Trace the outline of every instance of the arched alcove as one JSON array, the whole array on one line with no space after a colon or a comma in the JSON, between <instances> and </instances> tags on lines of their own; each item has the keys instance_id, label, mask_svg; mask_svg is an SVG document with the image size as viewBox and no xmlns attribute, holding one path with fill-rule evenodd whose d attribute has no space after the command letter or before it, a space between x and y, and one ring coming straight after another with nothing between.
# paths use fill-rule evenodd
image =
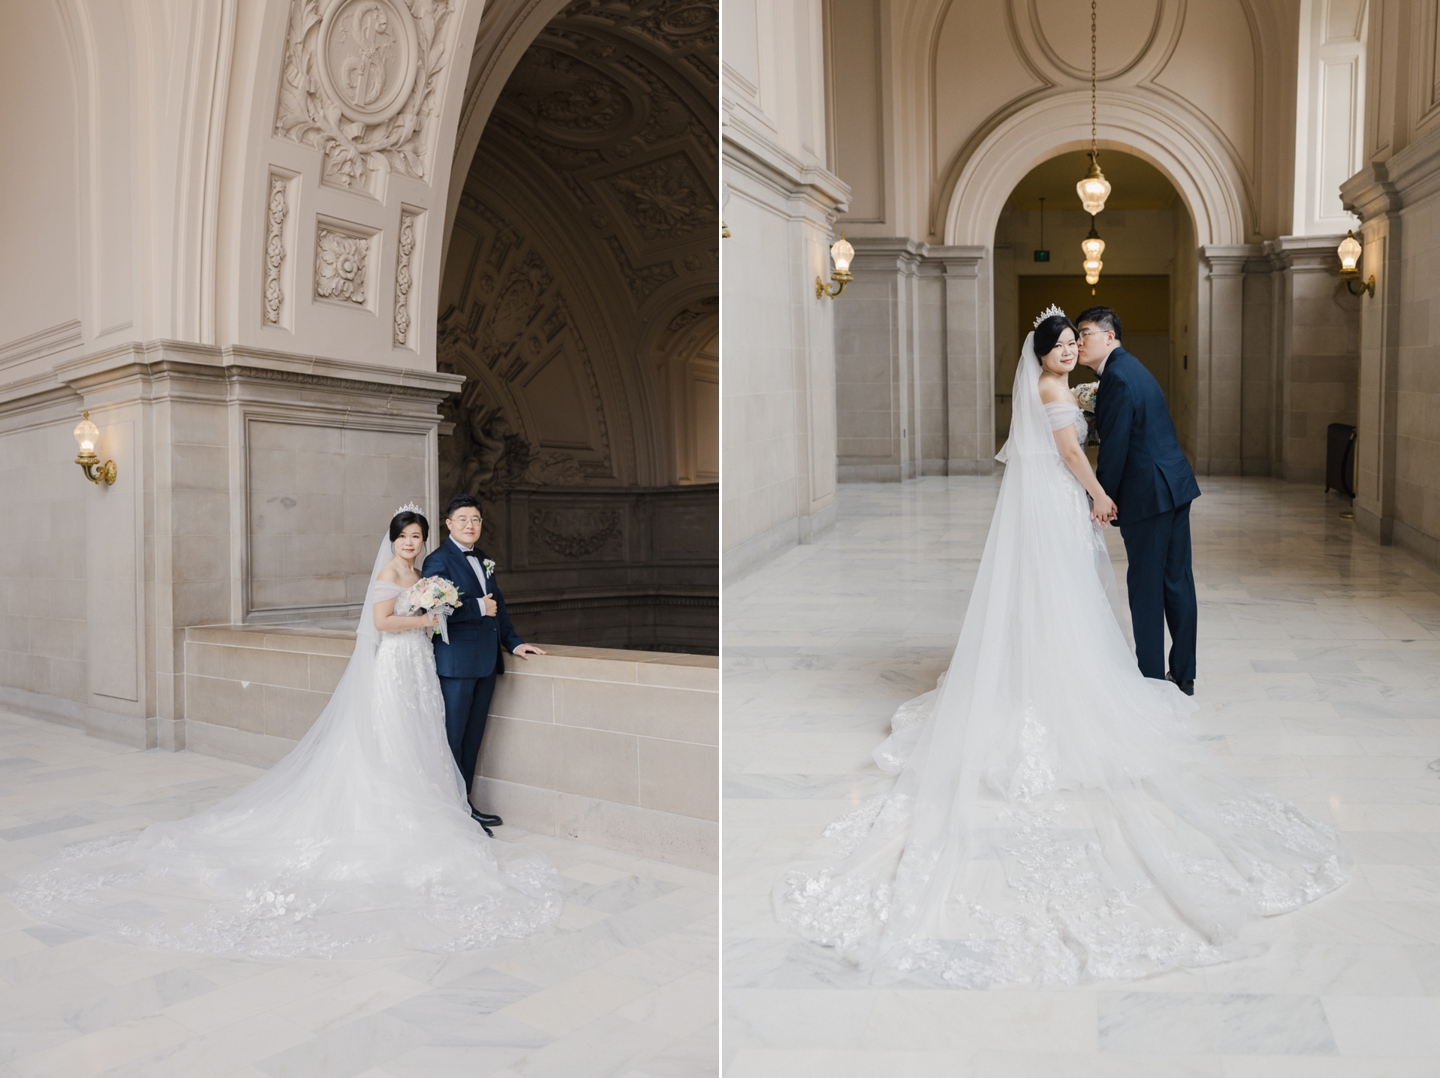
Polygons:
<instances>
[{"instance_id":1,"label":"arched alcove","mask_svg":"<svg viewBox=\"0 0 1440 1078\"><path fill-rule=\"evenodd\" d=\"M1114 149L1101 152L1101 162L1114 188L1105 210L1092 222L1105 246L1100 280L1094 287L1085 283L1080 245L1093 224L1076 197L1075 182L1088 168L1088 152L1073 151L1052 156L1029 171L1015 186L999 214L993 238L995 333L995 448L1008 435L1011 378L1023 339L1038 312L1055 302L1072 317L1091 305L1109 305L1121 316L1126 347L1150 369L1170 401L1182 404L1192 395L1193 372L1188 311L1194 299L1196 254L1192 219L1175 187L1163 173L1139 157ZM1093 380L1093 372L1081 366L1071 378L1074 383ZM1183 422L1188 413L1181 407L1177 418Z\"/></svg>"},{"instance_id":2,"label":"arched alcove","mask_svg":"<svg viewBox=\"0 0 1440 1078\"><path fill-rule=\"evenodd\" d=\"M577 0L550 17L511 66L498 93L484 82L502 73L498 55L516 45L480 39L491 52L468 92L461 144L474 141L445 250L438 334L438 366L467 378L461 394L446 405L447 428L440 441L440 499L461 491L480 498L487 521L486 547L506 564L510 609L524 632L565 643L714 651L717 619L714 536L718 513L718 475L696 472L694 438L702 427L718 442L718 396L707 395L703 351L718 318L716 148L717 8L681 0L652 5ZM497 15L516 34L533 27L537 6Z\"/></svg>"}]
</instances>

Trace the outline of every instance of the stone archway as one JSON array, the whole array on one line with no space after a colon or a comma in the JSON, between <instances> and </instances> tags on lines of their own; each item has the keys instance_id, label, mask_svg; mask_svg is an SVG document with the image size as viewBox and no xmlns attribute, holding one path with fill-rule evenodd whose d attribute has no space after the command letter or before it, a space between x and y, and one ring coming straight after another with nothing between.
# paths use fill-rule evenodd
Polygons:
<instances>
[{"instance_id":1,"label":"stone archway","mask_svg":"<svg viewBox=\"0 0 1440 1078\"><path fill-rule=\"evenodd\" d=\"M713 3L673 0L651 6L620 0L577 0L558 10L544 4L503 6L482 25L459 141L474 152L458 164L441 289L437 359L441 370L465 376L464 390L444 407L449 424L440 441L440 499L462 490L481 499L489 527L485 543L507 567L507 600L523 632L561 643L703 651L716 649L718 486L681 473L678 447L691 441L695 397L676 385L676 350L696 352L718 315L716 92L718 69L717 9ZM694 365L689 355L677 369L688 378Z\"/></svg>"},{"instance_id":2,"label":"stone archway","mask_svg":"<svg viewBox=\"0 0 1440 1078\"><path fill-rule=\"evenodd\" d=\"M1244 244L1252 228L1245 181L1224 146L1202 125L1169 103L1134 93L1099 95L1101 113L1105 118L1100 148L1126 151L1154 165L1175 185L1192 217L1197 241L1202 246ZM997 124L971 153L953 163L940 186L944 206L944 241L951 245L989 245L1002 205L1015 185L1037 164L1062 152L1090 148L1089 93L1072 92L1051 97L1020 110Z\"/></svg>"},{"instance_id":3,"label":"stone archway","mask_svg":"<svg viewBox=\"0 0 1440 1078\"><path fill-rule=\"evenodd\" d=\"M1247 183L1224 143L1181 107L1143 88L1122 93L1100 94L1102 163L1105 149L1127 152L1155 166L1174 186L1190 217L1194 257L1186 266L1177 264L1176 287L1185 289L1186 366L1172 402L1183 444L1201 474L1239 474L1242 466L1241 430L1234 418L1239 413L1242 384L1242 296L1244 264L1261 250L1245 243L1255 227ZM995 303L988 256L1002 206L1016 184L1038 163L1063 152L1089 148L1089 93L1074 91L1053 96L1021 109L996 124L969 154L954 161L941 186L945 235L952 250L973 252L975 271L965 302L976 323L974 354L982 361L993 348Z\"/></svg>"}]
</instances>

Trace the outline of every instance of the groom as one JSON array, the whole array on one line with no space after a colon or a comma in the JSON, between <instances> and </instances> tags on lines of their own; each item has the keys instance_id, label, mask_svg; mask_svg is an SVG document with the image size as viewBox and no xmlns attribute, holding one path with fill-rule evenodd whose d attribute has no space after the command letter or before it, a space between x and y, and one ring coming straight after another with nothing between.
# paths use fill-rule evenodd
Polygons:
<instances>
[{"instance_id":1,"label":"groom","mask_svg":"<svg viewBox=\"0 0 1440 1078\"><path fill-rule=\"evenodd\" d=\"M520 640L511 623L500 590L494 579L494 565L477 546L483 523L476 498L457 494L447 505L445 523L450 536L423 561L423 576L439 575L453 582L462 593L462 605L448 618L448 644L439 636L434 637L436 667L444 701L448 742L463 776L468 797L497 676L504 670L501 646L523 659L544 650ZM489 833L504 822L499 816L480 812L471 807L472 817Z\"/></svg>"},{"instance_id":2,"label":"groom","mask_svg":"<svg viewBox=\"0 0 1440 1078\"><path fill-rule=\"evenodd\" d=\"M1191 562L1190 503L1201 494L1192 469L1179 443L1161 386L1144 366L1121 346L1121 321L1112 309L1094 306L1078 315L1079 362L1095 370L1100 378L1094 409L1100 442L1096 476L1102 488L1115 500L1119 525L1128 556L1127 587L1138 663L1144 677L1168 678L1193 697L1198 613ZM1167 622L1172 640L1168 676L1165 668L1164 639Z\"/></svg>"}]
</instances>

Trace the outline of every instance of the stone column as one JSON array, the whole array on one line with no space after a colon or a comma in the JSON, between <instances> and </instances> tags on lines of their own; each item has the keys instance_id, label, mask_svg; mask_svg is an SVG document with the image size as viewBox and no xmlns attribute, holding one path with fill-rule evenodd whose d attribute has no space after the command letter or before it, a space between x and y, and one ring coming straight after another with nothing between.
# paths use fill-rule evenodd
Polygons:
<instances>
[{"instance_id":1,"label":"stone column","mask_svg":"<svg viewBox=\"0 0 1440 1078\"><path fill-rule=\"evenodd\" d=\"M931 247L925 253L944 267L944 309L948 445L947 475L986 475L992 473L994 448L993 298L985 247Z\"/></svg>"},{"instance_id":2,"label":"stone column","mask_svg":"<svg viewBox=\"0 0 1440 1078\"><path fill-rule=\"evenodd\" d=\"M919 259L917 245L909 239L855 239L854 280L835 302L837 443L837 473L840 481L900 481L916 476L915 398L917 379L916 275Z\"/></svg>"},{"instance_id":3,"label":"stone column","mask_svg":"<svg viewBox=\"0 0 1440 1078\"><path fill-rule=\"evenodd\" d=\"M1341 186L1346 208L1361 216L1362 279L1376 276L1375 297L1363 297L1359 318L1359 365L1357 415L1357 496L1353 507L1358 528L1385 545L1393 540L1396 512L1397 446L1401 345L1402 247L1402 200L1383 163L1372 163Z\"/></svg>"},{"instance_id":4,"label":"stone column","mask_svg":"<svg viewBox=\"0 0 1440 1078\"><path fill-rule=\"evenodd\" d=\"M1196 471L1203 475L1237 475L1242 473L1243 297L1243 274L1246 261L1261 253L1260 247L1208 245L1200 247L1203 272L1199 292L1199 325Z\"/></svg>"},{"instance_id":5,"label":"stone column","mask_svg":"<svg viewBox=\"0 0 1440 1078\"><path fill-rule=\"evenodd\" d=\"M1355 423L1359 368L1359 304L1338 278L1339 261L1336 249L1343 236L1282 237L1268 245L1281 272L1277 311L1278 347L1276 358L1277 427L1272 475L1294 482L1324 484L1327 427L1331 423Z\"/></svg>"}]
</instances>

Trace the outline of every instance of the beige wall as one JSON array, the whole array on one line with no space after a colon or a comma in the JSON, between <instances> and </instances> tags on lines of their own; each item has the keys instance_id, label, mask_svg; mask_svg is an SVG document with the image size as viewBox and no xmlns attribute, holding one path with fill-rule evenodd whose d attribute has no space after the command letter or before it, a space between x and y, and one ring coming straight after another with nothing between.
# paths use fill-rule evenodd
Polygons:
<instances>
[{"instance_id":1,"label":"beige wall","mask_svg":"<svg viewBox=\"0 0 1440 1078\"><path fill-rule=\"evenodd\" d=\"M846 203L848 190L827 167L823 26L818 5L801 0L763 0L755 4L723 4L726 44L722 75L722 215L732 236L723 242L722 413L723 573L728 580L776 552L825 530L833 522L836 461L833 304L814 295L815 277L828 274L835 210Z\"/></svg>"},{"instance_id":2,"label":"beige wall","mask_svg":"<svg viewBox=\"0 0 1440 1078\"><path fill-rule=\"evenodd\" d=\"M1371 5L1367 56L1368 86L1364 144L1368 163L1342 186L1345 206L1364 221L1357 234L1364 243L1361 274L1375 277L1375 295L1360 297L1360 375L1359 380L1356 520L1363 530L1385 542L1394 542L1440 565L1440 383L1435 374L1440 356L1440 339L1429 310L1437 288L1434 235L1440 216L1435 201L1440 165L1440 99L1434 63L1440 38L1440 5L1433 0L1406 4L1385 0Z\"/></svg>"}]
</instances>

